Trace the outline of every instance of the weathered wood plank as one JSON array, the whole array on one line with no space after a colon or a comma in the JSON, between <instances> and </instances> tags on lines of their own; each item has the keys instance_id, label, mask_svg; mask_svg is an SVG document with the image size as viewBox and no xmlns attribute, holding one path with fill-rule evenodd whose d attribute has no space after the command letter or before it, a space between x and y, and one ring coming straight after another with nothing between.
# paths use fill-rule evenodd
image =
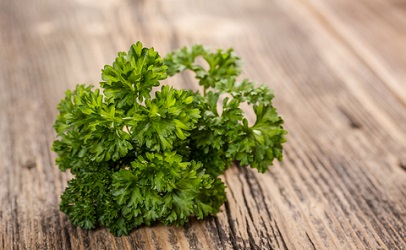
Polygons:
<instances>
[{"instance_id":1,"label":"weathered wood plank","mask_svg":"<svg viewBox=\"0 0 406 250\"><path fill-rule=\"evenodd\" d=\"M399 1L298 0L294 1L266 0L237 1L223 0L214 2L181 0L123 1L15 1L0 1L0 157L0 249L281 249L406 249L406 137L405 32L405 19ZM224 179L228 187L228 200L217 217L201 221L193 220L184 227L165 227L161 225L139 228L126 237L115 238L105 230L87 231L74 227L58 209L59 197L71 175L60 172L54 164L54 154L48 151L55 135L51 127L56 115L56 105L66 89L83 82L97 84L103 65L112 62L118 50L125 50L137 39L163 53L183 45L201 43L214 47L234 47L245 62L245 75L269 84L276 92L276 105L284 117L289 132L284 162L275 164L269 173L262 175L255 171L234 166L225 173ZM184 87L196 87L187 74L168 83Z\"/></svg>"},{"instance_id":2,"label":"weathered wood plank","mask_svg":"<svg viewBox=\"0 0 406 250\"><path fill-rule=\"evenodd\" d=\"M380 0L370 1L359 1L355 2L344 0L331 1L307 0L303 2L311 9L313 10L320 20L328 26L352 49L354 54L358 56L387 86L402 103L405 104L406 89L404 83L406 79L406 74L404 69L406 65L406 25L405 4L401 1L384 1Z\"/></svg>"}]
</instances>

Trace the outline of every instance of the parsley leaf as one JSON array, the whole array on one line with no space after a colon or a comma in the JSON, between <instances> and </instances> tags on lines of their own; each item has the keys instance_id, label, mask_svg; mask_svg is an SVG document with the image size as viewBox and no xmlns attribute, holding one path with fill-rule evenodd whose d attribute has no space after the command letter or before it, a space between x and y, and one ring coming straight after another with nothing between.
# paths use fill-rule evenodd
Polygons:
<instances>
[{"instance_id":1,"label":"parsley leaf","mask_svg":"<svg viewBox=\"0 0 406 250\"><path fill-rule=\"evenodd\" d=\"M237 78L241 71L240 60L231 49L212 52L200 45L171 52L163 60L153 48L146 48L139 42L131 46L128 52L120 52L112 65L106 65L102 71L101 89L95 89L91 86L77 85L73 91L68 90L58 106L59 114L54 125L57 136L52 148L58 155L56 162L62 171L70 170L74 176L61 197L60 210L67 214L73 224L88 229L105 226L116 236L129 234L135 227L157 223L168 225L183 225L193 216L200 219L217 214L226 199L225 186L219 176L236 160L240 165L255 168L260 172L266 172L274 159L281 160L286 131L282 128L283 120L272 105L273 93L266 85L259 85L246 79L239 82ZM198 82L204 89L203 93L163 86L152 97L153 88L159 86L161 80L186 70L194 72ZM254 125L250 126L241 108L242 102L251 105L256 118ZM207 69L197 63L197 57L207 61Z\"/></svg>"}]
</instances>

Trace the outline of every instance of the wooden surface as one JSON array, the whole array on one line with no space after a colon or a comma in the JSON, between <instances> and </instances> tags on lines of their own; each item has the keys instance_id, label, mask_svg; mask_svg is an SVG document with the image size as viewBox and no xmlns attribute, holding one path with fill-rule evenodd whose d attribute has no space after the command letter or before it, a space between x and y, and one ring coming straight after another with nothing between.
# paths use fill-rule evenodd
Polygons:
<instances>
[{"instance_id":1,"label":"wooden surface","mask_svg":"<svg viewBox=\"0 0 406 250\"><path fill-rule=\"evenodd\" d=\"M406 249L406 2L401 0L246 0L147 0L143 1L103 0L40 1L0 0L0 249ZM183 227L141 227L126 237L115 238L105 230L87 231L73 227L64 214L58 210L59 197L71 175L59 171L54 162L55 154L49 151L55 135L52 126L57 114L56 105L63 96L65 90L79 83L97 84L100 79L100 69L113 61L118 51L126 50L138 40L164 54L170 50L195 43L202 43L213 48L234 47L245 63L244 76L269 84L276 94L275 104L284 118L289 132L284 161L276 164L267 174L262 175L253 170L233 167L225 173L228 200L216 218L192 222ZM192 80L186 76L168 84L193 87Z\"/></svg>"}]
</instances>

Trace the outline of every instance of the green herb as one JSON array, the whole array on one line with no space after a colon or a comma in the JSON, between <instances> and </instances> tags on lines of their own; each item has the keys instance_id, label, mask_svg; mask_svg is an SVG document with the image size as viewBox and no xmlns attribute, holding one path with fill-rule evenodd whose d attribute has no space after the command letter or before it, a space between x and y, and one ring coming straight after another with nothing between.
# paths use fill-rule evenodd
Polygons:
<instances>
[{"instance_id":1,"label":"green herb","mask_svg":"<svg viewBox=\"0 0 406 250\"><path fill-rule=\"evenodd\" d=\"M113 65L106 65L102 71L101 91L90 86L78 85L74 91L67 90L65 98L58 105L59 115L54 125L58 137L52 148L58 155L56 162L62 171L69 169L74 176L61 197L60 210L67 214L73 224L88 229L100 226L108 227L115 236L125 235L138 226L160 222L166 225L182 225L193 216L199 219L218 213L221 205L226 201L225 186L219 177L235 160L242 166L249 165L261 172L266 172L274 159L282 160L282 146L286 132L282 126L283 121L272 104L273 94L266 85L258 86L249 80L237 81L240 71L240 59L234 55L233 50L212 52L199 45L172 52L163 59L151 48L145 48L139 42L130 48L128 53L120 52ZM199 83L204 89L203 93L163 86L151 96L152 88L160 86L160 81L184 70L190 70L194 72ZM251 104L256 117L254 125L250 126L240 107L241 102ZM195 62L198 57L204 59L208 65L208 70Z\"/></svg>"}]
</instances>

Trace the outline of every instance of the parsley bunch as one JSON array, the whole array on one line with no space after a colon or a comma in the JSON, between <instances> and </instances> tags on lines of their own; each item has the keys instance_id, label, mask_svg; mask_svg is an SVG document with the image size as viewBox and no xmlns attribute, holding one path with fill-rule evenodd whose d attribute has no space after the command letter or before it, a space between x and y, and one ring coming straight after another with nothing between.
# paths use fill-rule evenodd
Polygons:
<instances>
[{"instance_id":1,"label":"parsley bunch","mask_svg":"<svg viewBox=\"0 0 406 250\"><path fill-rule=\"evenodd\" d=\"M145 48L139 41L126 53L121 51L112 65L106 65L102 71L101 91L90 86L79 85L72 91L68 90L65 97L58 105L59 114L54 126L58 136L53 145L53 149L58 155L56 162L62 171L69 169L74 176L61 197L60 210L67 214L73 224L88 229L103 226L108 227L115 236L125 235L138 226L160 222L166 225L183 225L192 215L200 219L210 215L215 215L226 199L225 186L219 177L235 160L242 166L248 165L264 173L275 158L282 161L282 146L286 132L282 126L283 121L271 103L274 95L266 85L257 86L249 80L237 81L240 71L240 59L234 55L233 50L212 52L199 45L169 53L163 60L153 48ZM163 86L151 96L152 88L160 86L160 81L184 70L190 70L194 72L199 83L203 88L203 93ZM252 105L256 118L255 124L250 127L240 107L241 102ZM195 62L198 57L204 59L208 65L208 70Z\"/></svg>"}]
</instances>

